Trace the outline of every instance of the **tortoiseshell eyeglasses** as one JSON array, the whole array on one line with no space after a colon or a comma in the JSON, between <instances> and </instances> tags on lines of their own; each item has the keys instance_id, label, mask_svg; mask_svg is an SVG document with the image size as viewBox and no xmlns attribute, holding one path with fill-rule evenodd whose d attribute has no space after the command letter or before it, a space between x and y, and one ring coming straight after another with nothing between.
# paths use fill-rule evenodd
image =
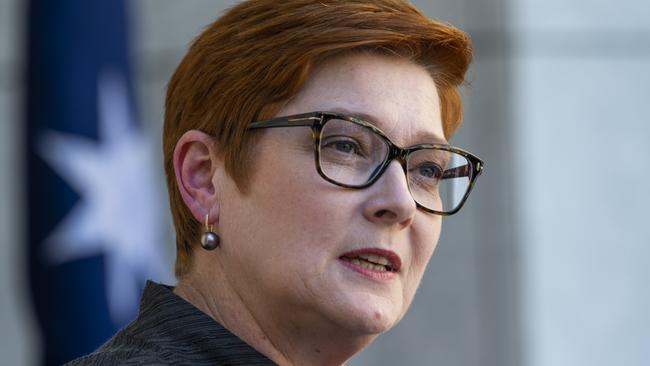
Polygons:
<instances>
[{"instance_id":1,"label":"tortoiseshell eyeglasses","mask_svg":"<svg viewBox=\"0 0 650 366\"><path fill-rule=\"evenodd\" d=\"M399 161L405 174L410 192L418 208L426 212L441 215L451 215L459 211L467 199L478 176L482 173L484 164L480 158L462 149L444 144L419 144L403 148L396 145L378 128L370 123L354 117L328 112L312 112L250 123L249 129L303 126L311 127L314 144L316 169L322 178L336 185L347 188L360 189L368 187L376 182L395 158Z\"/></svg>"}]
</instances>

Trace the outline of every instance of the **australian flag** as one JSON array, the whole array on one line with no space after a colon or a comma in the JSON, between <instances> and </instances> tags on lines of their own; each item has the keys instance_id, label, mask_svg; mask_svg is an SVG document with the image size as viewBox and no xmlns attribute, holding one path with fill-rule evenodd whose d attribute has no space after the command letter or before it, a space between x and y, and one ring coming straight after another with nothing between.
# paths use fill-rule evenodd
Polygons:
<instances>
[{"instance_id":1,"label":"australian flag","mask_svg":"<svg viewBox=\"0 0 650 366\"><path fill-rule=\"evenodd\" d=\"M28 36L26 112L27 119L26 164L28 198L26 236L28 243L29 279L34 312L42 334L43 365L58 365L94 350L136 315L140 292L146 278L161 279L167 273L159 221L159 187L162 180L154 168L158 159L152 158L153 152L136 122L132 91L127 28L127 4L121 0L30 0L28 8Z\"/></svg>"}]
</instances>

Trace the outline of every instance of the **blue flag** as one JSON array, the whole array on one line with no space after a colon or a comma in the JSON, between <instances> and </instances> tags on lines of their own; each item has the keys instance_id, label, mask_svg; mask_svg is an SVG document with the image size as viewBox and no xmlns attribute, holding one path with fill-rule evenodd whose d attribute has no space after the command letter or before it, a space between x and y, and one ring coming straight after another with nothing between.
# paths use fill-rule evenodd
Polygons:
<instances>
[{"instance_id":1,"label":"blue flag","mask_svg":"<svg viewBox=\"0 0 650 366\"><path fill-rule=\"evenodd\" d=\"M136 315L140 292L146 278L164 277L166 273L160 234L158 185L161 180L152 168L156 163L151 146L142 135L136 122L130 80L126 9L124 1L116 0L31 0L29 4L26 113L27 117L27 231L30 286L36 317L41 330L44 365L58 365L94 350Z\"/></svg>"}]
</instances>

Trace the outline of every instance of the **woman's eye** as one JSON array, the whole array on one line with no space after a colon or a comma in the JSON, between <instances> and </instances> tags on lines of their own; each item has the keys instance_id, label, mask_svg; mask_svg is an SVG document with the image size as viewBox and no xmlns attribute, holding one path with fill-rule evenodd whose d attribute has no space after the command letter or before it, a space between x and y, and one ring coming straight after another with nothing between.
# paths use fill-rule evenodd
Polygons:
<instances>
[{"instance_id":1,"label":"woman's eye","mask_svg":"<svg viewBox=\"0 0 650 366\"><path fill-rule=\"evenodd\" d=\"M355 145L350 142L337 142L336 145L336 149L342 152L354 152L357 150Z\"/></svg>"},{"instance_id":2,"label":"woman's eye","mask_svg":"<svg viewBox=\"0 0 650 366\"><path fill-rule=\"evenodd\" d=\"M431 163L429 164L422 164L417 167L417 171L419 175L424 177L427 178L433 178L438 179L440 178L442 174L442 170L438 165Z\"/></svg>"},{"instance_id":3,"label":"woman's eye","mask_svg":"<svg viewBox=\"0 0 650 366\"><path fill-rule=\"evenodd\" d=\"M359 146L355 142L348 140L339 140L337 141L327 142L323 147L334 149L339 152L349 154L359 154L360 150Z\"/></svg>"}]
</instances>

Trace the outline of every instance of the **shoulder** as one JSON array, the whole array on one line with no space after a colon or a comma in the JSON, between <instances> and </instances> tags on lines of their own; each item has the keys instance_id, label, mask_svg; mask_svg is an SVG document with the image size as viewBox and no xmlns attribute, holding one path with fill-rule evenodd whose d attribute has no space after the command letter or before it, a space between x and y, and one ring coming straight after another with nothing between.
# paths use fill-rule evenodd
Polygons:
<instances>
[{"instance_id":1,"label":"shoulder","mask_svg":"<svg viewBox=\"0 0 650 366\"><path fill-rule=\"evenodd\" d=\"M66 364L71 366L90 365L217 365L274 365L270 360L223 327L213 319L173 293L170 287L148 282L143 294L138 316L96 351Z\"/></svg>"},{"instance_id":2,"label":"shoulder","mask_svg":"<svg viewBox=\"0 0 650 366\"><path fill-rule=\"evenodd\" d=\"M166 352L160 347L148 341L132 337L119 336L119 334L104 345L92 353L67 363L66 366L101 365L169 365L173 363L165 356Z\"/></svg>"}]
</instances>

